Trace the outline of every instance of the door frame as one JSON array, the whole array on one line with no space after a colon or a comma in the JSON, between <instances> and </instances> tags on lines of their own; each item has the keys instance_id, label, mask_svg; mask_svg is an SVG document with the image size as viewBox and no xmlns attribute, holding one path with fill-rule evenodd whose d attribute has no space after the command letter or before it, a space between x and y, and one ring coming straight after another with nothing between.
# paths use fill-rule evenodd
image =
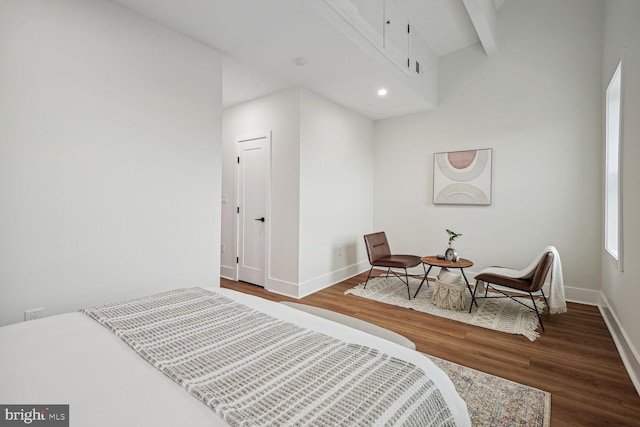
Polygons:
<instances>
[{"instance_id":1,"label":"door frame","mask_svg":"<svg viewBox=\"0 0 640 427\"><path fill-rule=\"evenodd\" d=\"M266 211L264 251L264 288L266 289L270 275L270 249L271 221L271 207L272 155L272 134L271 130L253 132L236 136L234 147L236 160L236 170L235 174L236 186L236 192L235 197L236 203L235 228L236 242L235 246L236 252L236 261L240 256L240 243L242 236L240 236L240 223L241 217L238 208L240 208L240 165L239 161L240 155L240 144L244 142L260 139L266 139L267 155L267 160L265 170L265 209ZM239 281L239 264L237 260L235 267L234 281Z\"/></svg>"}]
</instances>

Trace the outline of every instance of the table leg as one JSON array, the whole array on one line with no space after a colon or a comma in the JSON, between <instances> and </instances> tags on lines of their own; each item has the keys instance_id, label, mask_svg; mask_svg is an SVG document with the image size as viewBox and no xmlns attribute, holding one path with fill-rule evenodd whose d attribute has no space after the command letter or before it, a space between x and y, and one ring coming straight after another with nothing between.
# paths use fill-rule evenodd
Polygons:
<instances>
[{"instance_id":1,"label":"table leg","mask_svg":"<svg viewBox=\"0 0 640 427\"><path fill-rule=\"evenodd\" d=\"M471 312L471 307L472 309L474 302L477 308L478 306L478 305L473 292L472 291L470 287L470 285L464 273L464 269L462 268L460 268L461 272L466 284L472 298L472 300L470 306L470 311L468 312Z\"/></svg>"},{"instance_id":2,"label":"table leg","mask_svg":"<svg viewBox=\"0 0 640 427\"><path fill-rule=\"evenodd\" d=\"M424 277L423 278L415 294L414 295L414 300L422 286L425 281L428 281L427 277L429 273L433 266L431 264L429 268L429 269L425 271ZM423 264L423 269L425 269L424 262Z\"/></svg>"}]
</instances>

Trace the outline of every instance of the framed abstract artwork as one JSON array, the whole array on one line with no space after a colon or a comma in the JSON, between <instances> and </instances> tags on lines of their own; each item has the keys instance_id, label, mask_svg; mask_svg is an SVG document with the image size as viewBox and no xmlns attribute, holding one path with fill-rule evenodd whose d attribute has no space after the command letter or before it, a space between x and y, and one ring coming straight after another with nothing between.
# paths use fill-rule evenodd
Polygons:
<instances>
[{"instance_id":1,"label":"framed abstract artwork","mask_svg":"<svg viewBox=\"0 0 640 427\"><path fill-rule=\"evenodd\" d=\"M471 150L438 153L434 153L433 184L433 204L468 205L491 205L492 169L492 149Z\"/></svg>"}]
</instances>

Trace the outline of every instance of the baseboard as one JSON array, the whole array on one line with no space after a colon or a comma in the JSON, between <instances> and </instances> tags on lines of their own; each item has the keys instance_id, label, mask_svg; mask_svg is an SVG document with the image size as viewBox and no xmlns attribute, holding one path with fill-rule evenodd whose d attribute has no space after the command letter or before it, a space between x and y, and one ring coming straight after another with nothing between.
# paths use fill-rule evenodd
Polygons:
<instances>
[{"instance_id":1,"label":"baseboard","mask_svg":"<svg viewBox=\"0 0 640 427\"><path fill-rule=\"evenodd\" d=\"M270 292L289 297L299 299L314 293L359 274L369 269L369 262L361 262L318 277L299 284L277 279L272 277L268 277L264 289ZM225 278L223 267L221 267L221 276ZM230 277L226 277L232 280Z\"/></svg>"},{"instance_id":2,"label":"baseboard","mask_svg":"<svg viewBox=\"0 0 640 427\"><path fill-rule=\"evenodd\" d=\"M221 265L220 270L220 276L226 279L231 280L236 280L235 277L235 269L236 268L227 266Z\"/></svg>"},{"instance_id":3,"label":"baseboard","mask_svg":"<svg viewBox=\"0 0 640 427\"><path fill-rule=\"evenodd\" d=\"M638 394L640 395L640 357L638 353L630 342L626 333L622 327L615 313L611 308L604 294L601 294L601 303L599 309L617 348L629 376Z\"/></svg>"},{"instance_id":4,"label":"baseboard","mask_svg":"<svg viewBox=\"0 0 640 427\"><path fill-rule=\"evenodd\" d=\"M588 305L599 306L601 303L601 292L599 291L573 287L567 286L565 284L565 296L567 301ZM545 291L546 293L549 285L545 285Z\"/></svg>"},{"instance_id":5,"label":"baseboard","mask_svg":"<svg viewBox=\"0 0 640 427\"><path fill-rule=\"evenodd\" d=\"M303 282L299 286L299 298L302 298L350 278L368 270L370 266L368 262L364 261L326 274Z\"/></svg>"},{"instance_id":6,"label":"baseboard","mask_svg":"<svg viewBox=\"0 0 640 427\"><path fill-rule=\"evenodd\" d=\"M267 291L297 299L301 298L299 295L299 286L295 283L277 279L269 277L264 287Z\"/></svg>"}]
</instances>

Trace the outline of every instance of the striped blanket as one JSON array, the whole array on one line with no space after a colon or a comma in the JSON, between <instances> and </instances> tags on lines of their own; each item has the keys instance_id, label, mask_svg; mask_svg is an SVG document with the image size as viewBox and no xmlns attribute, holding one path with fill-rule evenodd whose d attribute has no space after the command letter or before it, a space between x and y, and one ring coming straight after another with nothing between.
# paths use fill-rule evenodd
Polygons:
<instances>
[{"instance_id":1,"label":"striped blanket","mask_svg":"<svg viewBox=\"0 0 640 427\"><path fill-rule=\"evenodd\" d=\"M130 301L81 310L117 335L149 362L211 408L230 425L267 425L368 426L372 425L447 426L455 425L454 419L440 392L423 370L412 364L365 346L347 343L334 338L275 318L219 294L199 288L180 289Z\"/></svg>"}]
</instances>

